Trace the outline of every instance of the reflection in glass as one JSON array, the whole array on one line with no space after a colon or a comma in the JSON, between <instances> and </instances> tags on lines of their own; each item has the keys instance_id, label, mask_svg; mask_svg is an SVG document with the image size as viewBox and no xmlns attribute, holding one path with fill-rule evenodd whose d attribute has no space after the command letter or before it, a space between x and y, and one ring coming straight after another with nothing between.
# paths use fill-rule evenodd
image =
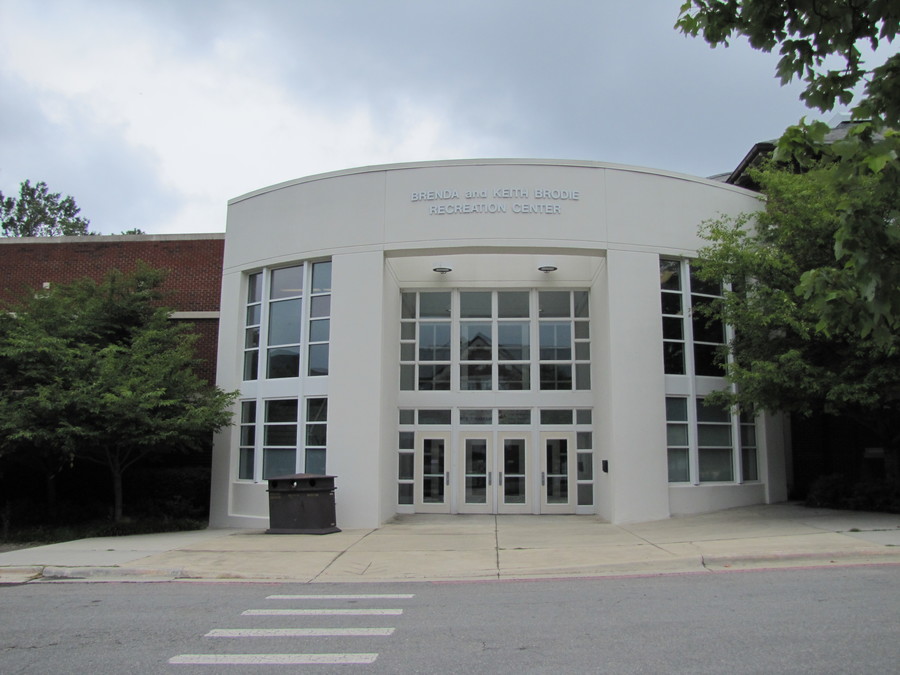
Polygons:
<instances>
[{"instance_id":1,"label":"reflection in glass","mask_svg":"<svg viewBox=\"0 0 900 675\"><path fill-rule=\"evenodd\" d=\"M326 474L326 452L324 448L307 448L305 452L305 473L314 474L322 475Z\"/></svg>"},{"instance_id":2,"label":"reflection in glass","mask_svg":"<svg viewBox=\"0 0 900 675\"><path fill-rule=\"evenodd\" d=\"M500 322L498 326L498 360L503 361L523 361L530 359L529 338L529 324L525 322Z\"/></svg>"},{"instance_id":3,"label":"reflection in glass","mask_svg":"<svg viewBox=\"0 0 900 675\"><path fill-rule=\"evenodd\" d=\"M526 504L526 481L525 476L526 470L525 439L503 439L503 468L504 472L503 483L504 504Z\"/></svg>"},{"instance_id":4,"label":"reflection in glass","mask_svg":"<svg viewBox=\"0 0 900 675\"><path fill-rule=\"evenodd\" d=\"M278 448L279 449L267 448L263 452L263 466L262 479L267 480L274 477L296 474L296 449Z\"/></svg>"},{"instance_id":5,"label":"reflection in glass","mask_svg":"<svg viewBox=\"0 0 900 675\"><path fill-rule=\"evenodd\" d=\"M294 377L299 377L300 348L298 345L293 347L283 347L273 348L268 350L268 364L267 377L271 379Z\"/></svg>"},{"instance_id":6,"label":"reflection in glass","mask_svg":"<svg viewBox=\"0 0 900 675\"><path fill-rule=\"evenodd\" d=\"M465 444L465 503L470 504L487 504L487 441L483 439L466 439Z\"/></svg>"},{"instance_id":7,"label":"reflection in glass","mask_svg":"<svg viewBox=\"0 0 900 675\"><path fill-rule=\"evenodd\" d=\"M490 323L462 322L460 326L460 360L477 361L490 361L492 357L492 342L491 335L492 331Z\"/></svg>"},{"instance_id":8,"label":"reflection in glass","mask_svg":"<svg viewBox=\"0 0 900 675\"><path fill-rule=\"evenodd\" d=\"M270 303L268 329L268 344L273 345L300 343L301 309L301 299L296 299Z\"/></svg>"},{"instance_id":9,"label":"reflection in glass","mask_svg":"<svg viewBox=\"0 0 900 675\"><path fill-rule=\"evenodd\" d=\"M313 263L312 282L312 293L331 292L331 276L332 264L330 261Z\"/></svg>"},{"instance_id":10,"label":"reflection in glass","mask_svg":"<svg viewBox=\"0 0 900 675\"><path fill-rule=\"evenodd\" d=\"M271 286L269 295L270 299L277 299L301 295L303 290L303 265L272 270L270 277Z\"/></svg>"},{"instance_id":11,"label":"reflection in glass","mask_svg":"<svg viewBox=\"0 0 900 675\"><path fill-rule=\"evenodd\" d=\"M309 352L308 375L313 376L323 376L328 375L328 368L329 344L314 344L309 346Z\"/></svg>"}]
</instances>

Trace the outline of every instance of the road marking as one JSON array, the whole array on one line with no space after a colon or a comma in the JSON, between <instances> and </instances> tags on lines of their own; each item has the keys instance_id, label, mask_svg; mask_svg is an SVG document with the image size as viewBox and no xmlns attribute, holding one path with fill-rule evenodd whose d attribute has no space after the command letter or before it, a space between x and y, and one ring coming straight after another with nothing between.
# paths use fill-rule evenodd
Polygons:
<instances>
[{"instance_id":1,"label":"road marking","mask_svg":"<svg viewBox=\"0 0 900 675\"><path fill-rule=\"evenodd\" d=\"M394 616L403 614L403 609L250 609L241 613L245 616Z\"/></svg>"},{"instance_id":2,"label":"road marking","mask_svg":"<svg viewBox=\"0 0 900 675\"><path fill-rule=\"evenodd\" d=\"M323 637L340 636L344 637L359 636L391 636L396 629L392 627L376 628L286 628L264 629L213 629L204 637L225 637L229 638L246 637Z\"/></svg>"},{"instance_id":3,"label":"road marking","mask_svg":"<svg viewBox=\"0 0 900 675\"><path fill-rule=\"evenodd\" d=\"M322 599L336 600L337 599L409 599L415 597L414 594L355 594L333 595L270 595L265 599L276 600L299 600Z\"/></svg>"},{"instance_id":4,"label":"road marking","mask_svg":"<svg viewBox=\"0 0 900 675\"><path fill-rule=\"evenodd\" d=\"M378 653L336 653L332 654L184 654L169 659L169 664L212 665L303 665L326 664L371 664L377 659Z\"/></svg>"}]
</instances>

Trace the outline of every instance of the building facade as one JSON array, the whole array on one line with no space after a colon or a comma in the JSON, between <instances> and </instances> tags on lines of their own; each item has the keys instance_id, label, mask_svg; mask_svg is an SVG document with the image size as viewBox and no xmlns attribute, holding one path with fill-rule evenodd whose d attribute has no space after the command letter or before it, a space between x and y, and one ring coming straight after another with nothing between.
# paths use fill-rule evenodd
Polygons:
<instances>
[{"instance_id":1,"label":"building facade","mask_svg":"<svg viewBox=\"0 0 900 675\"><path fill-rule=\"evenodd\" d=\"M703 404L706 394L725 385L712 356L726 339L725 328L694 317L690 310L722 291L691 278L689 261L699 247L698 227L705 219L759 209L757 195L719 182L658 171L598 163L527 160L475 160L378 166L313 176L252 192L229 202L221 302L218 385L241 392L233 427L217 435L213 458L211 525L265 528L268 516L267 478L294 472L335 474L338 526L375 527L398 513L592 513L617 524L786 499L785 435L779 418L733 414Z\"/></svg>"}]
</instances>

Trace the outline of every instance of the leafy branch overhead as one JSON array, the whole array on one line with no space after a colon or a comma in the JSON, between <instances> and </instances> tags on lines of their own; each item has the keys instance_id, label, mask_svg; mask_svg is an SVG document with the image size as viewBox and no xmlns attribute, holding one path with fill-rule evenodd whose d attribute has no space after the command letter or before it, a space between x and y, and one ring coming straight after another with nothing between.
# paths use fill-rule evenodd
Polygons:
<instances>
[{"instance_id":1,"label":"leafy branch overhead","mask_svg":"<svg viewBox=\"0 0 900 675\"><path fill-rule=\"evenodd\" d=\"M800 98L811 108L827 113L838 105L850 107L855 124L845 137L831 142L826 124L801 122L787 130L780 140L774 158L785 166L801 171L830 162L837 168L828 178L838 199L834 206L837 217L833 232L832 251L836 266L804 271L795 289L817 312L816 330L826 335L840 335L852 330L865 339L871 336L880 346L889 346L900 329L900 117L900 53L892 53L880 65L869 67L862 57L866 49L873 51L891 44L900 32L900 3L895 0L689 0L682 5L676 27L688 36L700 36L714 48L742 35L757 49L782 55L775 72L783 84L798 79L807 84ZM874 196L869 203L852 197L862 189Z\"/></svg>"},{"instance_id":2,"label":"leafy branch overhead","mask_svg":"<svg viewBox=\"0 0 900 675\"><path fill-rule=\"evenodd\" d=\"M2 223L2 235L8 237L58 236L71 236L92 234L88 229L90 221L78 215L80 210L72 196L62 197L60 193L50 193L47 184L41 181L33 185L27 180L20 184L20 192L18 197L5 197L0 191L0 223Z\"/></svg>"}]
</instances>

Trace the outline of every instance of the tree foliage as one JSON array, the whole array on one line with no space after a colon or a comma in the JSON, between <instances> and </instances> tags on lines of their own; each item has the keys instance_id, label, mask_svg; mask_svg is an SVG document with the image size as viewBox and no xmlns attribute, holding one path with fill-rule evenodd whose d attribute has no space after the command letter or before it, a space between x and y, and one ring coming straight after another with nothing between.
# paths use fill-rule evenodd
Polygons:
<instances>
[{"instance_id":1,"label":"tree foliage","mask_svg":"<svg viewBox=\"0 0 900 675\"><path fill-rule=\"evenodd\" d=\"M0 219L3 237L64 236L89 235L89 220L79 216L80 210L72 196L62 197L60 193L50 193L47 184L41 181L32 186L28 179L21 184L18 198L4 197L0 191Z\"/></svg>"},{"instance_id":2,"label":"tree foliage","mask_svg":"<svg viewBox=\"0 0 900 675\"><path fill-rule=\"evenodd\" d=\"M676 27L689 36L701 35L711 46L726 45L735 36L745 36L754 48L770 53L778 48L781 58L775 71L783 84L798 78L807 84L800 98L810 107L825 113L837 105L852 106L852 117L857 123L846 137L832 144L826 141L827 126L820 122L789 127L779 142L775 158L804 171L824 161L834 163L838 169L828 177L838 198L834 205L837 220L833 233L833 254L836 264L827 268L809 270L801 277L798 290L819 314L816 329L825 334L841 335L851 330L863 338L871 337L882 346L891 344L900 327L900 134L900 54L890 55L882 65L868 68L862 58L862 47L874 49L892 42L900 31L900 4L894 0L689 0L682 5ZM850 195L862 185L873 193L875 208Z\"/></svg>"},{"instance_id":3,"label":"tree foliage","mask_svg":"<svg viewBox=\"0 0 900 675\"><path fill-rule=\"evenodd\" d=\"M226 410L235 397L206 384L193 373L195 336L182 324L168 319L168 311L159 304L163 273L143 266L129 276L112 270L100 283L85 280L40 291L0 314L0 455L41 456L49 467L60 467L83 460L108 466L113 484L115 519L123 517L122 476L127 469L153 453L186 452L207 446L214 431L229 423L230 413Z\"/></svg>"},{"instance_id":4,"label":"tree foliage","mask_svg":"<svg viewBox=\"0 0 900 675\"><path fill-rule=\"evenodd\" d=\"M695 270L702 280L725 280L729 286L722 301L708 310L733 327L726 378L736 386L717 395L721 400L746 409L762 409L807 414L817 411L854 418L881 438L886 447L897 447L900 436L900 340L895 333L882 340L851 329L820 331L819 304L800 290L802 279L809 274L841 274L843 265L834 256L834 237L841 224L840 207L886 209L876 176L860 177L854 192L846 194L835 191L835 163L812 167L804 174L771 167L754 174L766 197L765 210L738 218L724 218L705 224L702 234L709 244L700 250Z\"/></svg>"}]
</instances>

